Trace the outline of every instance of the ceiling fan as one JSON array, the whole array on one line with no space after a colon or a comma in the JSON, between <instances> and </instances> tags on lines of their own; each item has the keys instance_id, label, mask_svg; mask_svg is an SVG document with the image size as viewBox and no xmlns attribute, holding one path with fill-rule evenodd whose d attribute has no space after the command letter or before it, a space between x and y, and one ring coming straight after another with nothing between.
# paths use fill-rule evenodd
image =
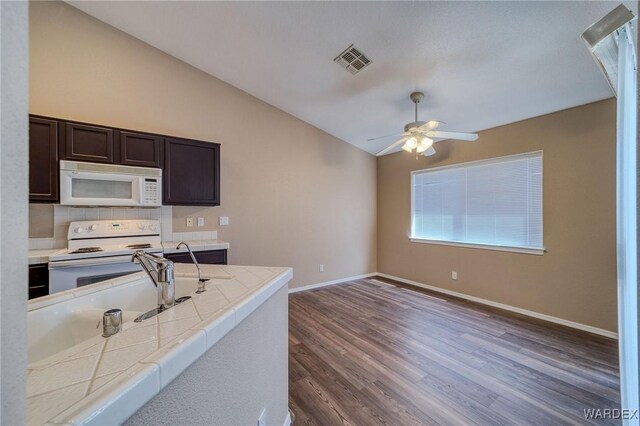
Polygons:
<instances>
[{"instance_id":1,"label":"ceiling fan","mask_svg":"<svg viewBox=\"0 0 640 426\"><path fill-rule=\"evenodd\" d=\"M388 138L394 136L401 136L401 138L386 148L376 154L376 156L381 156L386 154L398 146L402 144L402 149L408 152L414 152L426 156L430 156L436 153L433 144L442 140L451 139L466 141L474 141L478 139L478 135L473 133L450 132L435 130L445 123L433 120L428 122L422 121L418 121L418 104L424 97L423 92L414 92L409 95L411 100L415 105L415 121L405 124L403 133L368 139L370 141Z\"/></svg>"}]
</instances>

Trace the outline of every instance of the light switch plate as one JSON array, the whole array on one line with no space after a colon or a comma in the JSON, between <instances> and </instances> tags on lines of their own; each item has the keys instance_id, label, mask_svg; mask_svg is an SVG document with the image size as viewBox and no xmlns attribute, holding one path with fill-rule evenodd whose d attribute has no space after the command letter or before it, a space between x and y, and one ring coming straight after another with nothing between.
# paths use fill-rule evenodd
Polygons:
<instances>
[{"instance_id":1,"label":"light switch plate","mask_svg":"<svg viewBox=\"0 0 640 426\"><path fill-rule=\"evenodd\" d=\"M194 224L193 217L187 217L186 220L186 226L189 227L193 227Z\"/></svg>"},{"instance_id":2,"label":"light switch plate","mask_svg":"<svg viewBox=\"0 0 640 426\"><path fill-rule=\"evenodd\" d=\"M225 226L229 225L229 217L225 216L220 216L219 219L219 225L221 226Z\"/></svg>"},{"instance_id":3,"label":"light switch plate","mask_svg":"<svg viewBox=\"0 0 640 426\"><path fill-rule=\"evenodd\" d=\"M205 222L204 217L197 217L197 226L200 227L204 226Z\"/></svg>"}]
</instances>

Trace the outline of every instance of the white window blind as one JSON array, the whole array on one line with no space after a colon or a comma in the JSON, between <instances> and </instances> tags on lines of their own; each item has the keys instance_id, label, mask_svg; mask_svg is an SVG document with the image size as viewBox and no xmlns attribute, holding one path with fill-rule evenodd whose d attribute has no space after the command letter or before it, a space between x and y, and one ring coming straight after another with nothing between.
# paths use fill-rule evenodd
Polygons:
<instances>
[{"instance_id":1,"label":"white window blind","mask_svg":"<svg viewBox=\"0 0 640 426\"><path fill-rule=\"evenodd\" d=\"M542 151L412 172L412 240L444 242L537 250L543 250L542 185Z\"/></svg>"}]
</instances>

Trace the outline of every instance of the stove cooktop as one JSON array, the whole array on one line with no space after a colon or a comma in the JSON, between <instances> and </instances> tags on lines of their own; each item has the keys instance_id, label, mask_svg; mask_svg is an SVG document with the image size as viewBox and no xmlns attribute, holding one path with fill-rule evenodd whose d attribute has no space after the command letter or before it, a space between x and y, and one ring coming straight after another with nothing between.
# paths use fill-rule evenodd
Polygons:
<instances>
[{"instance_id":1,"label":"stove cooktop","mask_svg":"<svg viewBox=\"0 0 640 426\"><path fill-rule=\"evenodd\" d=\"M53 263L61 261L80 260L95 258L103 258L123 256L131 256L136 250L143 250L150 253L159 254L163 252L162 246L158 245L150 245L150 247L144 248L132 248L125 246L116 246L100 248L97 250L91 250L87 251L80 248L73 250L64 249L49 256L49 261Z\"/></svg>"},{"instance_id":2,"label":"stove cooktop","mask_svg":"<svg viewBox=\"0 0 640 426\"><path fill-rule=\"evenodd\" d=\"M73 251L70 251L69 254L76 254L91 253L104 251L102 248L98 247L83 247L77 249Z\"/></svg>"},{"instance_id":3,"label":"stove cooktop","mask_svg":"<svg viewBox=\"0 0 640 426\"><path fill-rule=\"evenodd\" d=\"M151 248L152 247L151 243L139 243L137 244L132 244L125 246L128 248L136 250L143 249Z\"/></svg>"},{"instance_id":4,"label":"stove cooktop","mask_svg":"<svg viewBox=\"0 0 640 426\"><path fill-rule=\"evenodd\" d=\"M103 258L98 262L104 262L104 258L122 256L130 256L137 250L143 250L154 254L162 253L160 230L160 222L156 220L95 220L93 221L79 221L70 223L68 234L68 248L60 251L50 256L50 262L81 260L95 258Z\"/></svg>"}]
</instances>

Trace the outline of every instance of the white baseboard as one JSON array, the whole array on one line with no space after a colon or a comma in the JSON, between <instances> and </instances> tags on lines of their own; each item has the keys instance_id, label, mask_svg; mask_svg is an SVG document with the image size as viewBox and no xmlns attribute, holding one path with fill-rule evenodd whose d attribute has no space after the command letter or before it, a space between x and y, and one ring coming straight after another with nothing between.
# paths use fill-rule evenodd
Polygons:
<instances>
[{"instance_id":1,"label":"white baseboard","mask_svg":"<svg viewBox=\"0 0 640 426\"><path fill-rule=\"evenodd\" d=\"M288 293L291 294L299 292L323 287L343 283L349 281L366 278L373 276L380 275L374 272L372 273L364 274L350 277L342 278L334 280L313 284L300 287L292 288L288 290Z\"/></svg>"},{"instance_id":2,"label":"white baseboard","mask_svg":"<svg viewBox=\"0 0 640 426\"><path fill-rule=\"evenodd\" d=\"M457 292L429 285L383 273L374 274L375 275L418 287L424 288L436 292L453 296L516 313L558 324L614 339L618 338L617 333L607 330L579 323L548 315L539 313L509 305L504 304Z\"/></svg>"}]
</instances>

